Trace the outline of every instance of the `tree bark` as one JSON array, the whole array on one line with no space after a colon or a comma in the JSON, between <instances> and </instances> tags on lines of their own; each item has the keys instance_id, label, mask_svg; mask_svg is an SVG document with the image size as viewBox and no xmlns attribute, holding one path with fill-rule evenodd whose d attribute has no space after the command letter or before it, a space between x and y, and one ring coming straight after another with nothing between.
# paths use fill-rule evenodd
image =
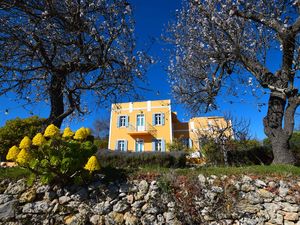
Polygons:
<instances>
[{"instance_id":1,"label":"tree bark","mask_svg":"<svg viewBox=\"0 0 300 225\"><path fill-rule=\"evenodd\" d=\"M53 124L58 127L60 128L65 117L61 117L64 113L64 93L63 93L66 80L64 75L62 75L54 74L51 79L51 83L49 89L50 104L51 110L49 117L47 120L47 124Z\"/></svg>"},{"instance_id":2,"label":"tree bark","mask_svg":"<svg viewBox=\"0 0 300 225\"><path fill-rule=\"evenodd\" d=\"M288 120L292 121L292 124L287 125L289 126L293 125L294 113L287 113L286 105L287 101L286 97L283 93L275 92L273 91L270 96L268 106L268 110L267 115L264 119L264 125L266 134L270 140L272 147L273 154L274 158L272 163L275 164L292 164L292 165L296 164L296 159L293 153L290 148L289 141L293 132L288 132L288 131L282 127L284 117L286 122L288 116ZM287 109L290 106L288 105Z\"/></svg>"}]
</instances>

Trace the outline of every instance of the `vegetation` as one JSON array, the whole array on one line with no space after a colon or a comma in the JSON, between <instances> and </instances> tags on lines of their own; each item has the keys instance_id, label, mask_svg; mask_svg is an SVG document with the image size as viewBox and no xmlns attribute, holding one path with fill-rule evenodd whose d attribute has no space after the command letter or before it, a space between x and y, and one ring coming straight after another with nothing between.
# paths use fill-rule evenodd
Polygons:
<instances>
[{"instance_id":1,"label":"vegetation","mask_svg":"<svg viewBox=\"0 0 300 225\"><path fill-rule=\"evenodd\" d=\"M12 167L8 168L0 168L0 181L5 180L3 179L17 180L23 178L28 178L30 175L30 171L24 168L18 167Z\"/></svg>"},{"instance_id":2,"label":"vegetation","mask_svg":"<svg viewBox=\"0 0 300 225\"><path fill-rule=\"evenodd\" d=\"M223 101L225 93L240 98L242 92L252 93L256 96L270 93L268 104L260 104L257 106L268 105L267 114L263 121L265 134L269 137L274 157L273 164L296 164L296 159L288 144L294 129L295 112L300 104L300 94L297 85L300 77L296 76L300 68L300 50L299 46L300 30L300 19L299 14L300 4L298 0L288 1L282 1L230 0L226 1L220 0L184 1L182 9L177 12L177 21L170 24L169 31L166 36L166 40L174 46L170 60L169 72L174 96L180 102L184 103L193 113L217 109L218 96L222 96ZM281 58L281 63L275 68L269 68L268 63L272 58L275 51Z\"/></svg>"},{"instance_id":3,"label":"vegetation","mask_svg":"<svg viewBox=\"0 0 300 225\"><path fill-rule=\"evenodd\" d=\"M101 166L106 167L108 166L118 168L137 168L147 166L147 165L164 167L171 168L175 168L184 167L186 164L186 157L184 152L125 152L105 150L98 150L96 155L100 163L101 161Z\"/></svg>"},{"instance_id":4,"label":"vegetation","mask_svg":"<svg viewBox=\"0 0 300 225\"><path fill-rule=\"evenodd\" d=\"M18 164L20 166L29 170L32 174L32 176L36 176L40 178L42 182L47 183L53 182L64 183L68 183L81 180L88 176L84 171L84 169L92 173L96 170L100 170L100 166L95 156L92 156L96 153L97 147L92 143L89 129L85 128L81 128L74 133L68 128L66 128L64 133L61 135L59 129L53 125L49 125L46 129L43 135L40 133L36 134L32 141L28 137L24 137L19 146L21 150L19 153L14 147L10 149L9 155L17 154L17 156L11 156Z\"/></svg>"},{"instance_id":5,"label":"vegetation","mask_svg":"<svg viewBox=\"0 0 300 225\"><path fill-rule=\"evenodd\" d=\"M3 161L7 155L8 149L15 145L19 145L20 141L27 135L28 137L33 138L34 135L42 130L43 124L46 120L35 116L24 119L18 118L12 120L8 120L3 127L0 128L0 151L1 161Z\"/></svg>"}]
</instances>

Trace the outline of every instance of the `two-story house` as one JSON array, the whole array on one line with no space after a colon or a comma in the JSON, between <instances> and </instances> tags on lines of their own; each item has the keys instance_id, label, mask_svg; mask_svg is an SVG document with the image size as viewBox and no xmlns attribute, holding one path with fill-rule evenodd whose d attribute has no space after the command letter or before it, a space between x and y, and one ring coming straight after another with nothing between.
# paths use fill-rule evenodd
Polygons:
<instances>
[{"instance_id":1,"label":"two-story house","mask_svg":"<svg viewBox=\"0 0 300 225\"><path fill-rule=\"evenodd\" d=\"M217 125L220 127L228 126L228 122L222 117L201 117L193 118L187 122L180 122L177 118L176 113L171 110L171 100L158 100L156 101L134 102L112 104L110 122L110 128L108 148L112 150L129 151L134 151L138 152L147 151L167 151L167 143L172 143L173 139L177 138L184 142L185 145L196 150L200 150L199 136L198 134L202 132L209 132L209 128L213 125Z\"/></svg>"}]
</instances>

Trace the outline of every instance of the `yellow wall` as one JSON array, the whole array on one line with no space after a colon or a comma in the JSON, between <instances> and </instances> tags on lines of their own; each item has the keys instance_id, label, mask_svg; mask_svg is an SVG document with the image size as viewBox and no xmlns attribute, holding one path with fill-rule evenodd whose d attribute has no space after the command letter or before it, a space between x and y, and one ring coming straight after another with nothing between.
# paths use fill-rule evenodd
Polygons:
<instances>
[{"instance_id":1,"label":"yellow wall","mask_svg":"<svg viewBox=\"0 0 300 225\"><path fill-rule=\"evenodd\" d=\"M207 135L211 135L209 130L209 126L218 127L222 128L231 125L231 121L227 121L222 117L196 117L189 120L189 122L180 122L177 117L176 113L171 111L171 100L159 100L155 101L136 102L112 104L110 127L109 144L108 148L114 151L117 140L127 140L127 147L128 151L135 151L135 144L137 139L144 139L144 151L152 151L152 143L153 139L164 139L166 148L167 148L167 144L172 142L173 137L178 139L185 138L191 139L192 143L192 148L196 150L200 150L198 141L200 136L204 133ZM152 115L156 113L164 113L165 122L164 125L160 125L152 126ZM136 131L137 115L142 113L145 117L146 131ZM118 116L123 115L129 116L128 127L117 127ZM227 131L228 138L229 137L234 135L231 129Z\"/></svg>"}]
</instances>

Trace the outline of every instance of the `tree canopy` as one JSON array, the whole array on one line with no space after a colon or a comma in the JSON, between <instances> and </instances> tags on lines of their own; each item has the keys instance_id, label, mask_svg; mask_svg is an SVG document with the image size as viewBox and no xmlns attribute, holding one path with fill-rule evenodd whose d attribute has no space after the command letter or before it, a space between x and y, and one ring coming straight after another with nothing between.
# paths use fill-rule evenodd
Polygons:
<instances>
[{"instance_id":1,"label":"tree canopy","mask_svg":"<svg viewBox=\"0 0 300 225\"><path fill-rule=\"evenodd\" d=\"M60 126L64 118L71 114L84 115L87 111L88 107L83 100L86 95L92 94L95 98L95 102L101 102L107 99L115 99L126 93L132 92L136 80L141 79L146 65L150 59L141 51L135 50L134 23L130 4L125 0L82 0L78 1L64 0L5 0L0 2L0 96L10 92L16 93L18 97L33 103L44 101L50 103L51 109L48 122Z\"/></svg>"},{"instance_id":2,"label":"tree canopy","mask_svg":"<svg viewBox=\"0 0 300 225\"><path fill-rule=\"evenodd\" d=\"M300 31L300 0L291 1L283 0L274 1L264 0L259 1L251 0L202 0L190 0L184 2L182 9L177 12L176 22L170 24L166 39L175 46L170 62L169 70L170 80L175 98L184 103L194 112L214 110L217 105L216 98L220 93L241 94L235 92L235 85L250 84L255 88L263 88L266 93L270 93L267 115L264 119L265 134L271 139L274 155L274 163L294 163L295 159L288 146L288 141L293 131L294 125L294 114L300 102L297 71L299 71L300 61L299 35ZM272 59L271 49L279 53L282 59L276 71L269 68L267 62Z\"/></svg>"}]
</instances>

